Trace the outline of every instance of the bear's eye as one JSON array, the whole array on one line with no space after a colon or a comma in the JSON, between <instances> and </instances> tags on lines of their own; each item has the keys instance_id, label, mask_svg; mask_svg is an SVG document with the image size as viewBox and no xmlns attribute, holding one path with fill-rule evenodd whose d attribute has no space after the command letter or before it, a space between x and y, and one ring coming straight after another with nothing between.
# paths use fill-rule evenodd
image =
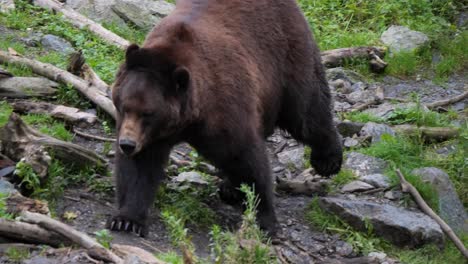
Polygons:
<instances>
[{"instance_id":1,"label":"bear's eye","mask_svg":"<svg viewBox=\"0 0 468 264\"><path fill-rule=\"evenodd\" d=\"M143 114L142 112L142 117L145 118L150 118L154 116L154 113L150 112L144 112Z\"/></svg>"}]
</instances>

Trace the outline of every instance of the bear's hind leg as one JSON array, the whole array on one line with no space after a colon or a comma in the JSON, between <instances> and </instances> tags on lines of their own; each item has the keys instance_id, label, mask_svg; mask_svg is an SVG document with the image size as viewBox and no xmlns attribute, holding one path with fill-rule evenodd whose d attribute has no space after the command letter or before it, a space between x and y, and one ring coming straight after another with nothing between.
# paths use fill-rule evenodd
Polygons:
<instances>
[{"instance_id":1,"label":"bear's hind leg","mask_svg":"<svg viewBox=\"0 0 468 264\"><path fill-rule=\"evenodd\" d=\"M165 176L163 165L169 152L169 149L154 148L150 146L140 153L133 157L126 156L119 152L116 155L116 168L115 172L116 182L118 212L109 219L107 226L109 229L119 231L132 231L141 236L146 236L148 232L147 221L149 210L153 203L156 189L159 182L163 180Z\"/></svg>"},{"instance_id":2,"label":"bear's hind leg","mask_svg":"<svg viewBox=\"0 0 468 264\"><path fill-rule=\"evenodd\" d=\"M231 204L239 204L243 202L236 199L241 199L245 196L238 191L241 184L245 184L251 187L254 186L255 195L259 197L257 220L261 229L267 232L270 236L276 234L277 222L273 202L273 191L272 182L268 159L264 142L260 137L246 141L239 138L243 137L232 137L235 139L226 138L208 139L204 142L211 142L206 144L192 144L204 156L214 163L223 173L225 177L225 181L223 184L220 196L225 199Z\"/></svg>"}]
</instances>

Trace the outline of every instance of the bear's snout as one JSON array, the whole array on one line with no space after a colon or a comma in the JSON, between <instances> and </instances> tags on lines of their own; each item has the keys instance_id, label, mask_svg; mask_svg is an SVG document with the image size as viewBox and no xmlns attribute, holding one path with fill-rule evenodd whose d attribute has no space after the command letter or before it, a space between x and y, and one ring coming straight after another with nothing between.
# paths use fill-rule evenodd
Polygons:
<instances>
[{"instance_id":1,"label":"bear's snout","mask_svg":"<svg viewBox=\"0 0 468 264\"><path fill-rule=\"evenodd\" d=\"M125 155L130 156L134 153L137 145L136 142L130 139L126 138L123 138L119 140L119 146L121 150Z\"/></svg>"}]
</instances>

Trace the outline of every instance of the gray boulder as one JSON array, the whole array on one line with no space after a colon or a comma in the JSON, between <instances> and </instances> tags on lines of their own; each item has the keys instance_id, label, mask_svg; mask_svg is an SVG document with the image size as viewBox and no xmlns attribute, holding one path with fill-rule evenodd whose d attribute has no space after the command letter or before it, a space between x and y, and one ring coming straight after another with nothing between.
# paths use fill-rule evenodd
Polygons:
<instances>
[{"instance_id":1,"label":"gray boulder","mask_svg":"<svg viewBox=\"0 0 468 264\"><path fill-rule=\"evenodd\" d=\"M4 179L0 178L0 194L9 195L9 194L13 194L18 192L14 187L14 185Z\"/></svg>"},{"instance_id":2,"label":"gray boulder","mask_svg":"<svg viewBox=\"0 0 468 264\"><path fill-rule=\"evenodd\" d=\"M386 188L390 187L390 185L389 180L387 176L382 174L369 174L371 175L367 175L360 178L360 180L364 182L372 185L377 188Z\"/></svg>"},{"instance_id":3,"label":"gray boulder","mask_svg":"<svg viewBox=\"0 0 468 264\"><path fill-rule=\"evenodd\" d=\"M172 179L174 182L181 183L189 183L203 185L207 185L208 183L199 172L193 171L189 171L191 172L183 172L181 173L177 176Z\"/></svg>"},{"instance_id":4,"label":"gray boulder","mask_svg":"<svg viewBox=\"0 0 468 264\"><path fill-rule=\"evenodd\" d=\"M361 123L352 122L348 121L344 121L342 122L338 122L336 125L339 132L343 137L351 137L354 135L359 133L365 124Z\"/></svg>"},{"instance_id":5,"label":"gray boulder","mask_svg":"<svg viewBox=\"0 0 468 264\"><path fill-rule=\"evenodd\" d=\"M353 181L343 186L341 190L342 192L346 193L367 191L368 190L374 189L374 186L362 181Z\"/></svg>"},{"instance_id":6,"label":"gray boulder","mask_svg":"<svg viewBox=\"0 0 468 264\"><path fill-rule=\"evenodd\" d=\"M361 129L360 134L360 136L365 138L370 137L372 143L380 142L381 140L382 135L387 134L394 136L395 134L394 130L389 126L384 124L378 124L373 122L369 122L365 124L365 126Z\"/></svg>"},{"instance_id":7,"label":"gray boulder","mask_svg":"<svg viewBox=\"0 0 468 264\"><path fill-rule=\"evenodd\" d=\"M15 9L15 7L14 0L0 0L0 12L8 12L14 9Z\"/></svg>"},{"instance_id":8,"label":"gray boulder","mask_svg":"<svg viewBox=\"0 0 468 264\"><path fill-rule=\"evenodd\" d=\"M385 161L381 159L369 156L356 152L351 152L346 155L346 159L342 168L351 170L356 176L361 177L371 174L378 174L378 173L382 174L384 171L387 165Z\"/></svg>"},{"instance_id":9,"label":"gray boulder","mask_svg":"<svg viewBox=\"0 0 468 264\"><path fill-rule=\"evenodd\" d=\"M44 35L41 39L41 43L43 48L49 51L55 51L64 54L69 54L73 52L74 50L73 46L66 40L54 35L46 34L48 35Z\"/></svg>"},{"instance_id":10,"label":"gray boulder","mask_svg":"<svg viewBox=\"0 0 468 264\"><path fill-rule=\"evenodd\" d=\"M422 213L408 210L390 205L364 201L354 201L347 199L324 197L319 200L320 207L331 213L335 214L355 228L359 230L366 231L366 223L369 222L372 226L375 233L380 236L397 245L402 246L417 247L429 243L434 243L441 246L444 240L444 235L438 224L428 216Z\"/></svg>"},{"instance_id":11,"label":"gray boulder","mask_svg":"<svg viewBox=\"0 0 468 264\"><path fill-rule=\"evenodd\" d=\"M304 147L299 147L289 150L287 150L277 154L278 159L280 163L284 165L289 166L293 165L295 169L300 170L304 168Z\"/></svg>"},{"instance_id":12,"label":"gray boulder","mask_svg":"<svg viewBox=\"0 0 468 264\"><path fill-rule=\"evenodd\" d=\"M421 177L422 180L431 184L435 189L438 195L439 201L439 214L447 223L453 229L459 231L468 232L468 215L456 192L452 183L448 175L443 171L437 168L427 167L413 170L411 174Z\"/></svg>"},{"instance_id":13,"label":"gray boulder","mask_svg":"<svg viewBox=\"0 0 468 264\"><path fill-rule=\"evenodd\" d=\"M409 28L402 26L395 26L393 25L382 34L381 39L382 42L389 47L392 52L410 51L414 50L423 46L429 42L429 38L423 33L416 31L410 30Z\"/></svg>"},{"instance_id":14,"label":"gray boulder","mask_svg":"<svg viewBox=\"0 0 468 264\"><path fill-rule=\"evenodd\" d=\"M115 0L67 0L65 5L84 15L95 21L100 22L114 23L122 25L125 24L124 20L117 15L110 7L115 3Z\"/></svg>"},{"instance_id":15,"label":"gray boulder","mask_svg":"<svg viewBox=\"0 0 468 264\"><path fill-rule=\"evenodd\" d=\"M149 30L155 25L163 18L173 11L175 7L174 5L165 1L160 0L156 1L144 0L115 0L115 2L111 7L114 12L125 21L130 22L136 26L145 30Z\"/></svg>"}]
</instances>

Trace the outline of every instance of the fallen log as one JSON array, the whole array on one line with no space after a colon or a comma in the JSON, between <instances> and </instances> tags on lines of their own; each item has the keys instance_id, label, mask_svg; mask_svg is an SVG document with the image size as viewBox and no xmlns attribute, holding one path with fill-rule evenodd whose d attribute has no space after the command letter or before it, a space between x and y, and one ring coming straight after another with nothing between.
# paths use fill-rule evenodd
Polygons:
<instances>
[{"instance_id":1,"label":"fallen log","mask_svg":"<svg viewBox=\"0 0 468 264\"><path fill-rule=\"evenodd\" d=\"M51 9L56 12L61 13L66 18L68 22L79 28L87 28L107 42L120 48L123 49L130 45L130 42L126 40L114 33L108 30L99 24L81 14L70 8L55 0L33 0L34 4L47 9Z\"/></svg>"},{"instance_id":2,"label":"fallen log","mask_svg":"<svg viewBox=\"0 0 468 264\"><path fill-rule=\"evenodd\" d=\"M164 262L158 259L151 253L150 253L143 249L136 247L127 245L113 244L112 246L112 250L119 256L123 258L127 256L134 256L138 257L139 260L146 264L166 264L166 262Z\"/></svg>"},{"instance_id":3,"label":"fallen log","mask_svg":"<svg viewBox=\"0 0 468 264\"><path fill-rule=\"evenodd\" d=\"M121 263L124 261L112 252L101 245L92 238L85 234L76 230L69 226L56 220L44 215L40 214L23 211L20 215L22 221L32 224L36 224L43 228L57 233L86 249L92 252L100 252L90 255L94 258L97 258L106 260L110 260L115 263Z\"/></svg>"},{"instance_id":4,"label":"fallen log","mask_svg":"<svg viewBox=\"0 0 468 264\"><path fill-rule=\"evenodd\" d=\"M0 78L0 97L17 98L44 97L48 97L55 94L59 85L55 82L49 80L45 78L31 77L11 77L7 78Z\"/></svg>"},{"instance_id":5,"label":"fallen log","mask_svg":"<svg viewBox=\"0 0 468 264\"><path fill-rule=\"evenodd\" d=\"M50 245L56 247L60 245L69 242L63 240L60 236L34 224L26 223L0 218L0 237L6 237L12 239L16 241L22 241L30 243L39 244L45 244Z\"/></svg>"},{"instance_id":6,"label":"fallen log","mask_svg":"<svg viewBox=\"0 0 468 264\"><path fill-rule=\"evenodd\" d=\"M323 64L327 67L337 67L343 64L346 59L357 58L366 58L370 60L374 60L371 65L371 67L375 67L381 71L381 67L385 68L387 64L381 59L386 53L386 48L382 47L352 47L350 48L344 48L329 50L321 52L321 56Z\"/></svg>"},{"instance_id":7,"label":"fallen log","mask_svg":"<svg viewBox=\"0 0 468 264\"><path fill-rule=\"evenodd\" d=\"M0 63L8 63L16 65L22 65L31 68L34 73L49 78L49 79L71 85L98 106L108 113L111 117L116 118L116 110L112 102L105 93L101 92L98 88L86 81L64 70L58 68L50 64L45 63L18 56L13 56L3 51L0 51Z\"/></svg>"},{"instance_id":8,"label":"fallen log","mask_svg":"<svg viewBox=\"0 0 468 264\"><path fill-rule=\"evenodd\" d=\"M70 123L81 125L91 125L95 123L98 117L94 114L81 111L77 108L60 105L55 105L50 103L42 102L28 101L17 101L10 104L15 112L22 113L47 114L54 118L60 119Z\"/></svg>"},{"instance_id":9,"label":"fallen log","mask_svg":"<svg viewBox=\"0 0 468 264\"><path fill-rule=\"evenodd\" d=\"M71 143L62 141L47 135L45 135L26 125L16 113L12 113L6 125L0 129L0 139L2 148L5 154L14 160L19 160L30 155L31 152L36 152L36 155L41 156L42 154L42 159L47 160L47 151L51 150L56 158L68 163L80 166L96 166L105 164L105 160L94 152L78 145ZM45 172L47 173L47 168L44 168Z\"/></svg>"},{"instance_id":10,"label":"fallen log","mask_svg":"<svg viewBox=\"0 0 468 264\"><path fill-rule=\"evenodd\" d=\"M393 130L397 133L408 135L412 135L420 133L422 137L428 140L443 141L451 139L459 136L460 132L458 129L449 127L427 127L423 126L419 127L415 125L396 125L392 126Z\"/></svg>"},{"instance_id":11,"label":"fallen log","mask_svg":"<svg viewBox=\"0 0 468 264\"><path fill-rule=\"evenodd\" d=\"M434 108L451 104L461 101L467 98L468 98L468 91L466 91L462 93L461 94L454 97L430 103L425 104L426 107L431 109ZM468 89L468 85L465 85L465 90L467 90Z\"/></svg>"},{"instance_id":12,"label":"fallen log","mask_svg":"<svg viewBox=\"0 0 468 264\"><path fill-rule=\"evenodd\" d=\"M327 192L327 188L329 184L329 181L325 180L314 181L308 180L303 181L299 180L288 180L277 178L276 190L281 191L287 192L288 194L305 195L310 195L308 196L317 195L325 195Z\"/></svg>"},{"instance_id":13,"label":"fallen log","mask_svg":"<svg viewBox=\"0 0 468 264\"><path fill-rule=\"evenodd\" d=\"M430 208L414 186L406 180L404 176L398 168L396 172L400 180L401 187L403 192L411 194L422 211L436 221L447 236L453 241L455 245L466 259L468 260L468 251L465 247L463 243L457 236L447 223L441 218Z\"/></svg>"},{"instance_id":14,"label":"fallen log","mask_svg":"<svg viewBox=\"0 0 468 264\"><path fill-rule=\"evenodd\" d=\"M85 59L81 51L72 54L69 59L69 64L67 67L67 71L75 75L80 77L89 82L98 89L106 95L110 95L111 91L109 85L102 80L93 70L90 66L85 63Z\"/></svg>"}]
</instances>

